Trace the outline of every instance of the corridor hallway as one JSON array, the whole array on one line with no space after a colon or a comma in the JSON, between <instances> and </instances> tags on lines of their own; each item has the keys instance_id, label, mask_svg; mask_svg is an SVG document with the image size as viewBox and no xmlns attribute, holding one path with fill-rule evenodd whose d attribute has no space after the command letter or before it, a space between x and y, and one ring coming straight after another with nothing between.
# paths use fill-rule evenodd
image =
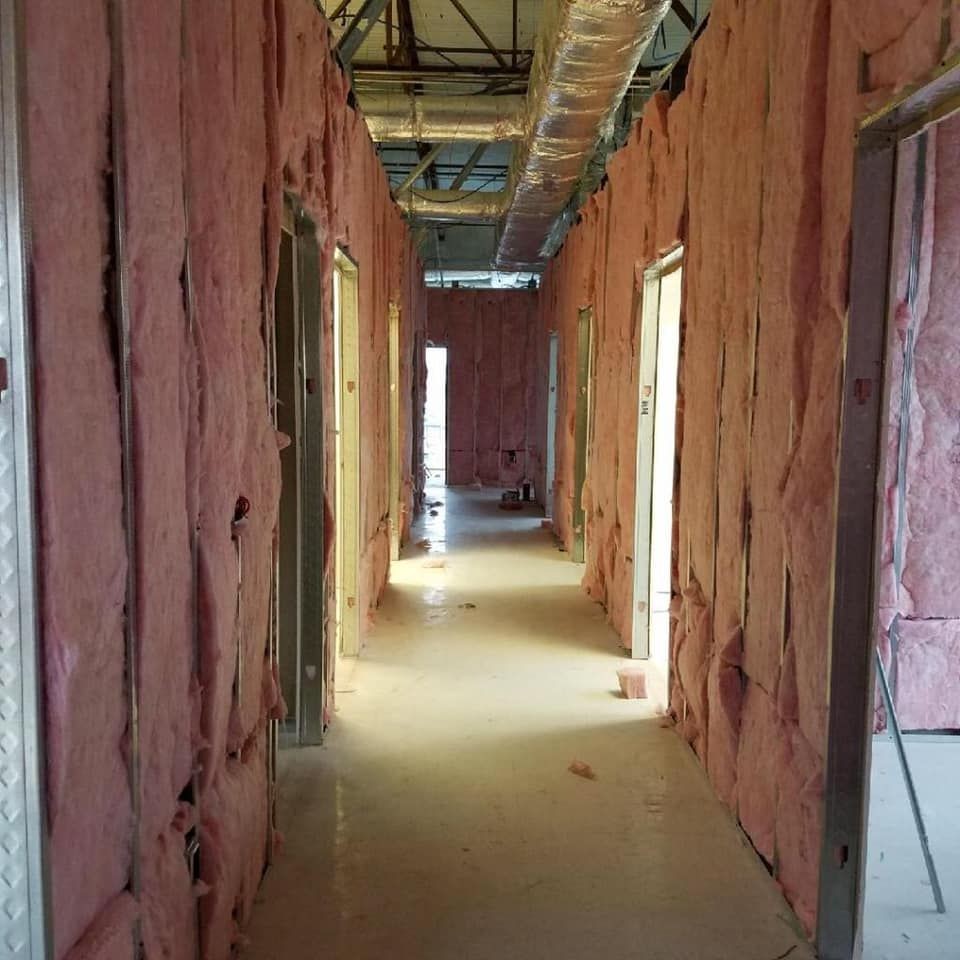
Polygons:
<instances>
[{"instance_id":1,"label":"corridor hallway","mask_svg":"<svg viewBox=\"0 0 960 960\"><path fill-rule=\"evenodd\" d=\"M812 956L787 905L710 787L686 745L655 715L656 700L627 701L617 693L616 668L627 663L602 613L578 588L582 569L557 548L533 504L516 513L498 510L499 490L428 490L428 502L441 500L436 517L424 516L411 540L430 539L429 552L411 545L394 568L371 638L359 661L340 663L337 718L323 747L284 751L280 758L278 819L286 842L264 881L250 925L243 960L578 960L640 957L647 960L801 960ZM575 758L593 766L595 781L567 771Z\"/></svg>"}]
</instances>

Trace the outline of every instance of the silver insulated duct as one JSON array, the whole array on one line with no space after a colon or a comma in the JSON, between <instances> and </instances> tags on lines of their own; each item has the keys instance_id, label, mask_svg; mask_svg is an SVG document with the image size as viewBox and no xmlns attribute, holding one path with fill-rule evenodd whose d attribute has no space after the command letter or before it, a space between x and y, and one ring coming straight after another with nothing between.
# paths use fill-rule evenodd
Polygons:
<instances>
[{"instance_id":1,"label":"silver insulated duct","mask_svg":"<svg viewBox=\"0 0 960 960\"><path fill-rule=\"evenodd\" d=\"M422 192L407 190L398 194L395 199L404 214L420 220L445 221L482 224L499 222L505 214L506 195L503 191L491 192L472 190L433 190Z\"/></svg>"},{"instance_id":2,"label":"silver insulated duct","mask_svg":"<svg viewBox=\"0 0 960 960\"><path fill-rule=\"evenodd\" d=\"M527 94L528 131L516 148L509 179L507 212L497 255L497 266L503 269L528 269L541 266L549 252L544 249L551 230L579 183L599 139L605 135L635 73L641 57L671 5L671 0L545 0Z\"/></svg>"},{"instance_id":3,"label":"silver insulated duct","mask_svg":"<svg viewBox=\"0 0 960 960\"><path fill-rule=\"evenodd\" d=\"M525 134L526 99L521 95L494 96L490 95L472 96L427 95L417 96L403 92L361 94L358 99L372 139L377 142L414 141L437 143L468 142L491 142L520 140Z\"/></svg>"}]
</instances>

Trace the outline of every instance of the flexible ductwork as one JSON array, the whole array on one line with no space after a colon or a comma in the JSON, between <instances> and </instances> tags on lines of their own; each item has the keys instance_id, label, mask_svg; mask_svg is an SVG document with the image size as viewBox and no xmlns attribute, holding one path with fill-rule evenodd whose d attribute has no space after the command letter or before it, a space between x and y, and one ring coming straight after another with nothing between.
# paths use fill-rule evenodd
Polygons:
<instances>
[{"instance_id":1,"label":"flexible ductwork","mask_svg":"<svg viewBox=\"0 0 960 960\"><path fill-rule=\"evenodd\" d=\"M501 269L527 269L540 266L550 253L544 246L554 223L576 188L600 138L604 136L637 68L642 55L672 4L669 0L545 0L527 94L528 133L516 148L508 187L509 204L496 260Z\"/></svg>"},{"instance_id":2,"label":"flexible ductwork","mask_svg":"<svg viewBox=\"0 0 960 960\"><path fill-rule=\"evenodd\" d=\"M467 223L495 223L503 218L506 210L507 195L503 192L493 192L458 190L433 190L424 192L409 190L397 195L396 200L404 213L419 220L452 221Z\"/></svg>"},{"instance_id":3,"label":"flexible ductwork","mask_svg":"<svg viewBox=\"0 0 960 960\"><path fill-rule=\"evenodd\" d=\"M358 98L373 141L381 142L397 141L442 142L490 142L520 140L525 134L526 98L518 95L498 96L453 96L431 95L419 96L399 92L395 93L366 93Z\"/></svg>"}]
</instances>

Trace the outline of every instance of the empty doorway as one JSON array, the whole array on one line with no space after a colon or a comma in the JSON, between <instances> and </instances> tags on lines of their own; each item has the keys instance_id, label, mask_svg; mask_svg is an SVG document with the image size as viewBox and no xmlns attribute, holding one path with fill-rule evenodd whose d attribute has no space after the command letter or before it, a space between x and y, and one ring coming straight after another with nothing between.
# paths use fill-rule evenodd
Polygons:
<instances>
[{"instance_id":1,"label":"empty doorway","mask_svg":"<svg viewBox=\"0 0 960 960\"><path fill-rule=\"evenodd\" d=\"M274 638L271 648L288 708L287 718L280 722L280 744L319 743L323 733L324 676L323 529L323 447L321 379L321 319L319 281L319 252L314 224L294 198L286 198L281 232L271 355L275 423L278 431L290 439L280 453L282 480L274 577ZM245 665L238 661L238 691Z\"/></svg>"},{"instance_id":2,"label":"empty doorway","mask_svg":"<svg viewBox=\"0 0 960 960\"><path fill-rule=\"evenodd\" d=\"M676 415L681 323L682 249L678 248L645 271L642 303L638 393L634 565L634 597L632 651L634 658L650 659L659 667L665 681L669 663L669 612L672 590L673 510L676 450Z\"/></svg>"},{"instance_id":3,"label":"empty doorway","mask_svg":"<svg viewBox=\"0 0 960 960\"><path fill-rule=\"evenodd\" d=\"M960 149L960 64L957 60L926 87L908 92L871 117L858 136L838 471L824 833L821 855L817 942L822 960L870 958L939 960L956 955L960 893L960 553L960 404L955 387L960 344L960 281L956 253L960 239L959 177L956 159Z\"/></svg>"},{"instance_id":4,"label":"empty doorway","mask_svg":"<svg viewBox=\"0 0 960 960\"><path fill-rule=\"evenodd\" d=\"M424 423L424 462L426 470L426 486L445 486L447 471L447 347L429 346L426 349L426 364L427 378Z\"/></svg>"},{"instance_id":5,"label":"empty doorway","mask_svg":"<svg viewBox=\"0 0 960 960\"><path fill-rule=\"evenodd\" d=\"M360 477L359 341L358 288L358 268L346 252L337 247L333 270L335 412L336 464L335 518L336 528L335 546L337 651L340 656L353 657L359 654L359 607L358 603L360 514L359 503Z\"/></svg>"},{"instance_id":6,"label":"empty doorway","mask_svg":"<svg viewBox=\"0 0 960 960\"><path fill-rule=\"evenodd\" d=\"M592 405L591 401L593 370L592 358L593 324L593 306L579 309L577 325L576 384L574 438L574 454L573 535L571 558L576 563L584 563L587 551L586 520L584 505L584 487L586 482L589 446L592 431L591 424Z\"/></svg>"},{"instance_id":7,"label":"empty doorway","mask_svg":"<svg viewBox=\"0 0 960 960\"><path fill-rule=\"evenodd\" d=\"M559 334L554 331L549 336L548 375L545 474L544 480L545 488L544 508L546 517L552 518L554 505L556 438L557 398L559 347Z\"/></svg>"}]
</instances>

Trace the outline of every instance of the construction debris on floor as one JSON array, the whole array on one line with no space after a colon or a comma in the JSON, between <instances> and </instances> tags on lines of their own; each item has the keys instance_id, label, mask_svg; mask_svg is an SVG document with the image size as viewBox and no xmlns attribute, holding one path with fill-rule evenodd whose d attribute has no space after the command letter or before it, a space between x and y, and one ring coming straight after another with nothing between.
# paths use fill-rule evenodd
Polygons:
<instances>
[{"instance_id":1,"label":"construction debris on floor","mask_svg":"<svg viewBox=\"0 0 960 960\"><path fill-rule=\"evenodd\" d=\"M622 696L627 699L647 699L647 679L646 670L642 667L627 667L616 671Z\"/></svg>"}]
</instances>

